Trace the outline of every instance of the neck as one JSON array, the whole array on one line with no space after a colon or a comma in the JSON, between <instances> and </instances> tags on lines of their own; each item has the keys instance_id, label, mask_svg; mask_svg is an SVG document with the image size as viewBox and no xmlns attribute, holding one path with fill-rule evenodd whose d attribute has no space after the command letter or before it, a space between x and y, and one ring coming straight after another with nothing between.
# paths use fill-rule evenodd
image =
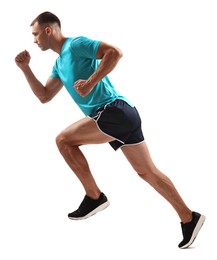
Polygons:
<instances>
[{"instance_id":1,"label":"neck","mask_svg":"<svg viewBox=\"0 0 217 260\"><path fill-rule=\"evenodd\" d=\"M59 54L60 54L62 47L66 39L66 37L65 37L61 34L62 35L57 35L59 36L55 38L55 41L51 49L55 52Z\"/></svg>"}]
</instances>

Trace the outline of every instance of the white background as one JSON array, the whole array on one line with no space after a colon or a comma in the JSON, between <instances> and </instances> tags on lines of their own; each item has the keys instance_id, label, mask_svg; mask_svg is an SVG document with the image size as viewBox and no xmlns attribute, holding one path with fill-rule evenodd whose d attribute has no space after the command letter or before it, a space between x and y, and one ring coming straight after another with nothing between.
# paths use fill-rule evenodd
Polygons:
<instances>
[{"instance_id":1,"label":"white background","mask_svg":"<svg viewBox=\"0 0 217 260\"><path fill-rule=\"evenodd\" d=\"M1 120L0 209L0 260L67 259L143 259L207 259L207 255L211 255L214 260L217 255L215 246L216 234L216 179L217 167L216 163L217 137L216 115L217 111L216 97L217 45L217 12L216 1L185 0L119 1L88 0L80 1L57 0L37 1L15 1L7 0L1 8L0 22L1 26L0 59L1 86L0 105ZM180 250L177 246L182 239L180 221L172 207L149 186L136 175L120 151L114 152L108 144L87 146L82 148L89 162L94 175L101 189L109 198L111 205L104 211L85 221L70 221L66 215L77 208L84 196L84 192L80 184L60 155L55 144L55 137L63 129L83 116L64 89L50 103L42 105L32 93L23 75L13 60L20 51L27 49L32 57L31 66L37 77L44 83L48 77L57 55L51 51L43 52L33 42L30 23L40 12L53 11L62 21L62 30L65 36L75 36L82 35L116 45L122 49L124 56L110 76L117 89L135 103L143 120L143 131L153 159L158 168L170 177L190 208L206 215L206 222L192 247L187 250Z\"/></svg>"}]
</instances>

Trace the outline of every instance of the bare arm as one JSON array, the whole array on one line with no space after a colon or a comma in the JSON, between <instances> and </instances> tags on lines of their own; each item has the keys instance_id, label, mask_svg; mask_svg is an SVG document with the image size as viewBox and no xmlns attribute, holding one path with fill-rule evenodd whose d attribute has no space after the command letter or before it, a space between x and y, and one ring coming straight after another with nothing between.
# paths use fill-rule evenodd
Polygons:
<instances>
[{"instance_id":1,"label":"bare arm","mask_svg":"<svg viewBox=\"0 0 217 260\"><path fill-rule=\"evenodd\" d=\"M122 56L122 53L120 49L114 46L108 44L102 41L98 48L98 52L97 53L96 58L101 60L100 64L97 70L86 80L78 80L75 84L74 86L76 90L81 96L85 96L91 92L91 91L97 83L113 70L119 61Z\"/></svg>"},{"instance_id":2,"label":"bare arm","mask_svg":"<svg viewBox=\"0 0 217 260\"><path fill-rule=\"evenodd\" d=\"M45 103L49 101L60 91L63 86L61 81L59 79L49 78L48 79L45 85L45 86L36 78L29 65L30 60L31 58L29 53L25 50L17 55L15 59L15 61L17 65L22 71L23 72L25 77L33 92L42 103Z\"/></svg>"},{"instance_id":3,"label":"bare arm","mask_svg":"<svg viewBox=\"0 0 217 260\"><path fill-rule=\"evenodd\" d=\"M96 58L99 59L101 59L101 62L98 68L95 72L88 80L91 84L95 85L103 78L113 70L119 61L123 54L122 53L120 49L114 46L101 42L101 44L99 46Z\"/></svg>"}]
</instances>

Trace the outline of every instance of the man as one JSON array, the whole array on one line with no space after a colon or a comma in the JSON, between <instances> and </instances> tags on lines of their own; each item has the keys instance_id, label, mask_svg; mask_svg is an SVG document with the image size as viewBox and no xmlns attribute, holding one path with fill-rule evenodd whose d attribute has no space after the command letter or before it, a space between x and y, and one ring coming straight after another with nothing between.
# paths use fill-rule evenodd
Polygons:
<instances>
[{"instance_id":1,"label":"man","mask_svg":"<svg viewBox=\"0 0 217 260\"><path fill-rule=\"evenodd\" d=\"M124 96L120 95L109 80L108 75L115 67L122 56L121 49L101 41L92 40L85 37L76 37L72 38L64 36L61 31L61 24L59 18L55 15L49 12L44 12L35 18L31 24L34 41L43 51L50 49L59 54L50 76L44 85L36 78L29 65L31 57L27 50L23 51L16 56L15 61L17 65L25 75L27 81L35 95L43 103L50 101L64 86L85 115L85 117L69 126L57 136L56 141L59 150L66 162L79 179L85 190L85 196L78 209L67 215L71 219L85 219L106 208L109 204L107 197L100 189L94 179L90 170L86 159L80 149L80 145L92 144L109 143L115 151L120 148L134 169L142 179L149 183L152 187L168 201L176 211L181 221L183 239L178 246L181 248L187 248L192 244L205 220L205 216L189 209L174 186L170 179L157 169L151 158L142 133L140 117L134 105Z\"/></svg>"}]
</instances>

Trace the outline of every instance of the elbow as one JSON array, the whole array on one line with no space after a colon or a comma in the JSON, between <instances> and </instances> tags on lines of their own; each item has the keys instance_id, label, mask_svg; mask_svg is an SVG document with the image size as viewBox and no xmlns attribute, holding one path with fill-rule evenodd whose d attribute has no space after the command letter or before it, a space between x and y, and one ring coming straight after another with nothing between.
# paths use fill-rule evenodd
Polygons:
<instances>
[{"instance_id":1,"label":"elbow","mask_svg":"<svg viewBox=\"0 0 217 260\"><path fill-rule=\"evenodd\" d=\"M47 103L52 100L53 96L51 95L50 94L47 90L48 89L44 88L44 92L42 93L39 94L41 95L37 95L38 98L41 103L43 104Z\"/></svg>"},{"instance_id":2,"label":"elbow","mask_svg":"<svg viewBox=\"0 0 217 260\"><path fill-rule=\"evenodd\" d=\"M112 60L117 62L121 59L123 55L122 51L118 48L114 48L116 47L112 48L107 52L107 56Z\"/></svg>"},{"instance_id":3,"label":"elbow","mask_svg":"<svg viewBox=\"0 0 217 260\"><path fill-rule=\"evenodd\" d=\"M40 104L45 104L49 101L41 100L42 99L38 100L42 103Z\"/></svg>"},{"instance_id":4,"label":"elbow","mask_svg":"<svg viewBox=\"0 0 217 260\"><path fill-rule=\"evenodd\" d=\"M39 101L43 104L47 103L52 99L50 99L46 97L38 97Z\"/></svg>"},{"instance_id":5,"label":"elbow","mask_svg":"<svg viewBox=\"0 0 217 260\"><path fill-rule=\"evenodd\" d=\"M118 60L122 58L123 57L123 53L119 48L115 48L114 52L116 57L117 57Z\"/></svg>"},{"instance_id":6,"label":"elbow","mask_svg":"<svg viewBox=\"0 0 217 260\"><path fill-rule=\"evenodd\" d=\"M123 57L123 53L119 48L119 55L121 59Z\"/></svg>"}]
</instances>

